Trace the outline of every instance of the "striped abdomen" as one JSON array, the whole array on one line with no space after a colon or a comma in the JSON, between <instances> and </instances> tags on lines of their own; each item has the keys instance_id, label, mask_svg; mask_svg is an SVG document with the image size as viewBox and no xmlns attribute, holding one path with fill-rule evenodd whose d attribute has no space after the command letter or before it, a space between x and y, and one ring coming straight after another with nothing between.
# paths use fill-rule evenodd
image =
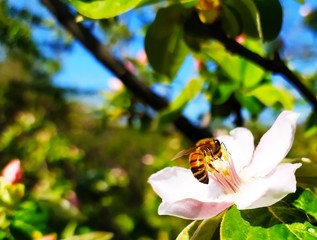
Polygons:
<instances>
[{"instance_id":1,"label":"striped abdomen","mask_svg":"<svg viewBox=\"0 0 317 240\"><path fill-rule=\"evenodd\" d=\"M204 158L204 154L199 150L196 150L196 151L190 154L189 157L190 168L194 176L198 181L202 183L207 184L209 183L209 180L207 168Z\"/></svg>"}]
</instances>

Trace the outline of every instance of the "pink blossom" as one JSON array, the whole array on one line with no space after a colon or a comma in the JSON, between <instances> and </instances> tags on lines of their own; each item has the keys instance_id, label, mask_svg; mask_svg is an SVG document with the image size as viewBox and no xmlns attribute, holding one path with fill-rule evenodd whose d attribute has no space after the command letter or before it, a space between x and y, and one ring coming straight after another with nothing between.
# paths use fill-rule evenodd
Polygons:
<instances>
[{"instance_id":1,"label":"pink blossom","mask_svg":"<svg viewBox=\"0 0 317 240\"><path fill-rule=\"evenodd\" d=\"M57 238L56 234L54 233L46 235L45 235L41 237L35 239L38 240L56 240Z\"/></svg>"},{"instance_id":2,"label":"pink blossom","mask_svg":"<svg viewBox=\"0 0 317 240\"><path fill-rule=\"evenodd\" d=\"M146 64L148 59L147 58L146 52L144 50L140 50L142 51L137 52L136 57L135 56L136 61L142 65L145 65Z\"/></svg>"},{"instance_id":3,"label":"pink blossom","mask_svg":"<svg viewBox=\"0 0 317 240\"><path fill-rule=\"evenodd\" d=\"M166 168L154 174L149 178L149 182L156 193L162 198L162 202L158 210L159 215L170 215L193 220L212 218L227 208L235 204L239 210L257 208L269 206L277 202L283 198L288 194L296 191L296 185L295 172L302 164L281 163L289 151L292 145L296 128L296 124L299 114L289 111L285 111L281 113L272 126L262 137L257 147L254 150L254 139L252 133L246 128L236 128L230 132L230 135L220 136L216 138L223 143L229 154L224 154L222 158L217 159L212 162L215 171L209 174L209 184L203 184L196 180L189 169L177 167Z\"/></svg>"},{"instance_id":4,"label":"pink blossom","mask_svg":"<svg viewBox=\"0 0 317 240\"><path fill-rule=\"evenodd\" d=\"M21 182L23 174L22 175L22 170L20 160L16 159L12 160L6 165L2 171L2 176L4 181L7 183L15 184Z\"/></svg>"},{"instance_id":5,"label":"pink blossom","mask_svg":"<svg viewBox=\"0 0 317 240\"><path fill-rule=\"evenodd\" d=\"M123 87L123 85L121 81L117 78L113 77L114 78L110 78L108 82L108 85L110 89L114 91L118 91L122 89Z\"/></svg>"}]
</instances>

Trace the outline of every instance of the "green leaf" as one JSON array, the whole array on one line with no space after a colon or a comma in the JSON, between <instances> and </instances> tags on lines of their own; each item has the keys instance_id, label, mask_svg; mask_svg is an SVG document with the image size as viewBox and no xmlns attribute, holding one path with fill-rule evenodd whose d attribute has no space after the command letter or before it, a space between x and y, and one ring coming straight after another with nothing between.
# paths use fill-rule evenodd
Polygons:
<instances>
[{"instance_id":1,"label":"green leaf","mask_svg":"<svg viewBox=\"0 0 317 240\"><path fill-rule=\"evenodd\" d=\"M279 0L238 0L240 1L232 0L222 0L222 6L223 10L221 19L226 33L232 36L237 36L241 31L249 36L261 39L267 41L275 39L278 35L281 29L282 19L282 8L280 4Z\"/></svg>"},{"instance_id":2,"label":"green leaf","mask_svg":"<svg viewBox=\"0 0 317 240\"><path fill-rule=\"evenodd\" d=\"M229 5L223 4L222 7L221 19L223 27L226 33L230 36L236 36L240 34L242 30L242 23L238 13L235 8Z\"/></svg>"},{"instance_id":3,"label":"green leaf","mask_svg":"<svg viewBox=\"0 0 317 240\"><path fill-rule=\"evenodd\" d=\"M225 240L230 239L237 239L241 240L248 239L259 239L263 240L268 239L287 239L291 240L304 239L316 239L317 235L317 228L313 225L317 221L311 216L316 213L316 196L306 190L298 189L297 193L291 194L279 202L269 207L240 211L235 207L233 207L225 213L220 229L221 239ZM309 215L308 215L303 211L306 211Z\"/></svg>"},{"instance_id":4,"label":"green leaf","mask_svg":"<svg viewBox=\"0 0 317 240\"><path fill-rule=\"evenodd\" d=\"M118 0L114 1L106 0L69 0L69 1L76 9L79 13L87 17L94 19L110 18L121 14L137 6L141 1L142 0Z\"/></svg>"},{"instance_id":5,"label":"green leaf","mask_svg":"<svg viewBox=\"0 0 317 240\"><path fill-rule=\"evenodd\" d=\"M259 14L259 18L261 30L262 34L261 32L260 38L265 41L269 41L274 39L279 35L281 28L282 24L283 16L282 8L279 0L253 0L258 10Z\"/></svg>"},{"instance_id":6,"label":"green leaf","mask_svg":"<svg viewBox=\"0 0 317 240\"><path fill-rule=\"evenodd\" d=\"M214 61L222 68L229 78L243 86L249 88L256 86L263 78L265 73L263 69L251 62L239 56L231 54L232 53L227 52L223 45L217 42L212 42L207 45L203 45L202 53L209 59ZM259 44L249 40L246 44L249 48L256 52L262 52L262 48Z\"/></svg>"},{"instance_id":7,"label":"green leaf","mask_svg":"<svg viewBox=\"0 0 317 240\"><path fill-rule=\"evenodd\" d=\"M229 99L229 98L234 91L235 90L236 90L238 86L236 86L231 82L227 83L227 82L223 83L220 83L215 91L213 98L213 103L216 104L222 104Z\"/></svg>"},{"instance_id":8,"label":"green leaf","mask_svg":"<svg viewBox=\"0 0 317 240\"><path fill-rule=\"evenodd\" d=\"M12 184L6 183L5 182L1 180L0 183L0 204L4 204L11 205L17 204L23 197L25 193L25 187L24 185L20 183L16 184Z\"/></svg>"},{"instance_id":9,"label":"green leaf","mask_svg":"<svg viewBox=\"0 0 317 240\"><path fill-rule=\"evenodd\" d=\"M79 235L74 236L65 238L62 240L109 240L113 238L113 233L105 232L92 232L90 233Z\"/></svg>"},{"instance_id":10,"label":"green leaf","mask_svg":"<svg viewBox=\"0 0 317 240\"><path fill-rule=\"evenodd\" d=\"M183 23L185 16L189 11L180 5L172 5L172 6L165 8L159 10L154 21L150 26L146 34L145 41L145 50L147 54L149 62L154 69L156 71L167 76L171 79L173 79L181 66L186 57L189 52L189 50L183 38Z\"/></svg>"},{"instance_id":11,"label":"green leaf","mask_svg":"<svg viewBox=\"0 0 317 240\"><path fill-rule=\"evenodd\" d=\"M265 105L271 107L277 103L280 103L285 109L289 109L293 108L294 98L291 93L284 89L278 88L270 84L263 84L255 89L249 92L248 92L247 96L251 96L255 97Z\"/></svg>"},{"instance_id":12,"label":"green leaf","mask_svg":"<svg viewBox=\"0 0 317 240\"><path fill-rule=\"evenodd\" d=\"M301 190L300 193L299 197L294 201L293 205L298 208L301 209L312 216L316 219L317 219L317 198L315 194L310 190L308 189L304 189L306 190Z\"/></svg>"},{"instance_id":13,"label":"green leaf","mask_svg":"<svg viewBox=\"0 0 317 240\"><path fill-rule=\"evenodd\" d=\"M223 10L222 17L223 26L228 35L236 36L242 32L246 33L247 35L257 37L259 36L258 27L258 23L257 19L259 14L255 4L254 5L253 0L242 0L238 1L234 0L223 0L222 3ZM236 24L236 29L235 34L232 30ZM227 12L230 11L232 16ZM229 24L226 23L229 22Z\"/></svg>"},{"instance_id":14,"label":"green leaf","mask_svg":"<svg viewBox=\"0 0 317 240\"><path fill-rule=\"evenodd\" d=\"M234 93L236 98L244 108L245 108L254 116L258 115L263 109L264 105L259 102L259 100L252 96L248 96L241 92L238 91Z\"/></svg>"},{"instance_id":15,"label":"green leaf","mask_svg":"<svg viewBox=\"0 0 317 240\"><path fill-rule=\"evenodd\" d=\"M201 92L204 83L203 79L191 79L186 86L177 98L170 104L168 108L162 111L158 116L158 120L157 125L158 128L162 128L162 126L170 122L178 117L188 102Z\"/></svg>"},{"instance_id":16,"label":"green leaf","mask_svg":"<svg viewBox=\"0 0 317 240\"><path fill-rule=\"evenodd\" d=\"M223 216L223 212L217 216L213 218L204 220L202 221L194 221L187 226L187 227L183 229L176 239L177 240L193 240L208 239L212 239L212 236L216 233L220 223Z\"/></svg>"}]
</instances>

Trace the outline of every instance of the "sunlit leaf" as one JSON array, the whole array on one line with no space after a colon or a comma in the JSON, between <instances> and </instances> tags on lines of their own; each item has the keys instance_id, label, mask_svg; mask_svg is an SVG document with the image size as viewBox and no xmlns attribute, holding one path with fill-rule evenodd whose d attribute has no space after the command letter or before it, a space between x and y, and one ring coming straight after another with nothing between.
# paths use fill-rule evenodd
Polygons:
<instances>
[{"instance_id":1,"label":"sunlit leaf","mask_svg":"<svg viewBox=\"0 0 317 240\"><path fill-rule=\"evenodd\" d=\"M315 239L317 236L317 228L313 224L317 221L311 216L316 213L316 196L301 189L299 189L296 193L288 196L279 202L269 207L239 211L235 206L225 213L220 229L221 239L237 239L241 240L248 239L272 239L272 235L276 239ZM304 211L312 215L307 215Z\"/></svg>"},{"instance_id":2,"label":"sunlit leaf","mask_svg":"<svg viewBox=\"0 0 317 240\"><path fill-rule=\"evenodd\" d=\"M173 79L186 57L189 52L189 50L183 38L183 31L182 22L184 19L184 15L186 15L188 11L180 5L172 5L172 6L165 8L159 10L154 21L150 26L147 32L145 39L145 48L148 58L149 62L154 69L158 72L167 76Z\"/></svg>"},{"instance_id":3,"label":"sunlit leaf","mask_svg":"<svg viewBox=\"0 0 317 240\"><path fill-rule=\"evenodd\" d=\"M113 235L112 233L106 232L92 232L90 233L79 235L74 236L65 238L62 240L108 240L112 239Z\"/></svg>"},{"instance_id":4,"label":"sunlit leaf","mask_svg":"<svg viewBox=\"0 0 317 240\"><path fill-rule=\"evenodd\" d=\"M158 117L158 128L160 128L167 123L171 122L173 120L179 116L184 108L188 102L201 92L204 83L203 79L191 79L186 86L177 98L173 101L171 103L169 107L161 112Z\"/></svg>"},{"instance_id":5,"label":"sunlit leaf","mask_svg":"<svg viewBox=\"0 0 317 240\"><path fill-rule=\"evenodd\" d=\"M280 103L285 109L291 109L293 106L294 102L294 98L290 92L285 89L279 88L276 87L270 84L264 84L249 92L247 93L249 94L246 95L255 97L265 105L271 107L275 105L276 103Z\"/></svg>"},{"instance_id":6,"label":"sunlit leaf","mask_svg":"<svg viewBox=\"0 0 317 240\"><path fill-rule=\"evenodd\" d=\"M263 78L265 73L263 69L251 62L239 56L228 53L226 50L221 44L216 42L212 42L207 45L204 45L202 50L205 55L210 59L216 62L225 72L230 78L238 83L243 86L249 88L257 85ZM251 49L257 52L261 52L262 50L260 45L255 43L251 43L251 40L249 44Z\"/></svg>"},{"instance_id":7,"label":"sunlit leaf","mask_svg":"<svg viewBox=\"0 0 317 240\"><path fill-rule=\"evenodd\" d=\"M193 240L208 239L212 239L213 235L216 233L221 220L223 215L223 213L222 213L217 216L213 218L204 220L202 221L194 221L185 228L183 230L178 236L175 240Z\"/></svg>"},{"instance_id":8,"label":"sunlit leaf","mask_svg":"<svg viewBox=\"0 0 317 240\"><path fill-rule=\"evenodd\" d=\"M234 85L234 83L230 82L228 83L219 83L218 87L217 88L213 97L213 103L216 104L221 104L228 100L228 99L235 90L237 89L238 85Z\"/></svg>"},{"instance_id":9,"label":"sunlit leaf","mask_svg":"<svg viewBox=\"0 0 317 240\"><path fill-rule=\"evenodd\" d=\"M250 96L238 91L236 91L235 94L236 99L240 102L241 105L245 108L254 116L260 113L263 109L263 104L256 98L252 96Z\"/></svg>"},{"instance_id":10,"label":"sunlit leaf","mask_svg":"<svg viewBox=\"0 0 317 240\"><path fill-rule=\"evenodd\" d=\"M317 198L315 194L310 190L309 189L305 189L305 190L300 191L300 196L294 201L293 205L298 208L301 209L312 216L316 219L317 219Z\"/></svg>"},{"instance_id":11,"label":"sunlit leaf","mask_svg":"<svg viewBox=\"0 0 317 240\"><path fill-rule=\"evenodd\" d=\"M110 18L121 14L133 8L138 5L141 1L142 0L119 0L115 1L103 0L69 0L71 4L75 7L78 12L83 15L90 18L95 19Z\"/></svg>"}]
</instances>

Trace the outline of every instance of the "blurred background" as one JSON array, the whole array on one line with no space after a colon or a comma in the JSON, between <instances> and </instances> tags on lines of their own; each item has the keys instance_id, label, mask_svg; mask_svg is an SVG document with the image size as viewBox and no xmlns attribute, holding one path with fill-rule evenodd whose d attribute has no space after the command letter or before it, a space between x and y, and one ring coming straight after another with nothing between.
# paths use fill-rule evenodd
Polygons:
<instances>
[{"instance_id":1,"label":"blurred background","mask_svg":"<svg viewBox=\"0 0 317 240\"><path fill-rule=\"evenodd\" d=\"M0 207L0 235L5 239L34 239L49 234L58 239L94 232L103 232L102 237L82 238L80 239L174 239L189 222L172 217L156 215L160 201L147 182L148 176L167 166L187 166L187 159L170 160L177 152L190 146L192 142L172 125L176 113L185 116L193 126L211 129L214 135L226 132L238 125L243 125L253 130L257 142L282 109L289 108L301 113L300 123L290 157L307 157L316 162L316 118L311 107L297 91L279 75L265 76L279 89L287 90L287 94L281 93L285 98L268 103L254 92L254 96L259 97L256 105L241 105L238 116L232 107L231 94L213 99L206 92L188 97L186 87L193 79L201 77L213 79L215 75L221 76L216 61L203 61L192 54L188 54L176 75L170 78L158 73L150 67L144 48L145 35L150 24L154 21L157 10L161 5L146 5L111 19L95 21L78 16L78 21L82 22L113 55L157 94L172 103L173 108L168 112L157 113L134 95L65 29L60 25L50 11L37 0L1 0L0 5L0 165L1 169L13 159L20 159L23 170L23 182L26 194L17 202L11 204L9 212L7 204ZM316 36L317 26L317 2L312 0L303 3L293 0L282 0L284 15L281 33L273 43L260 45L269 52L271 48L277 49L293 71L304 78L303 82L316 94L317 54ZM216 83L211 80L206 89L210 89Z\"/></svg>"}]
</instances>

